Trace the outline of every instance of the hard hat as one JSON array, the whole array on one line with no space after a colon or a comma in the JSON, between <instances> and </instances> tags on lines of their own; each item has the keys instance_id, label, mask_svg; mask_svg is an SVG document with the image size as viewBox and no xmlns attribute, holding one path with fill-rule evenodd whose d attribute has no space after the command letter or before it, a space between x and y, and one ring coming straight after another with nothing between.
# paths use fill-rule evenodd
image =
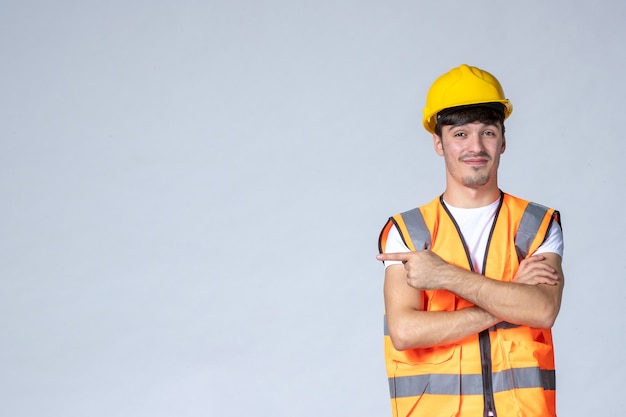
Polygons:
<instances>
[{"instance_id":1,"label":"hard hat","mask_svg":"<svg viewBox=\"0 0 626 417\"><path fill-rule=\"evenodd\" d=\"M437 120L437 114L443 110L453 107L486 103L501 103L504 107L504 119L510 115L513 109L512 104L505 98L503 90L497 79L490 73L481 69L464 64L453 69L437 78L428 91L425 107L423 111L423 125L428 132L434 133Z\"/></svg>"}]
</instances>

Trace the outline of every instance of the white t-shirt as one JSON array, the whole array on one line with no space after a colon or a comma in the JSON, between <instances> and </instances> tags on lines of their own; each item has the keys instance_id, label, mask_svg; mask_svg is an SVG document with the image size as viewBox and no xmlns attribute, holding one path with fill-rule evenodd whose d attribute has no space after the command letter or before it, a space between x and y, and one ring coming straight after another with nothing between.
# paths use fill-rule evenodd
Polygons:
<instances>
[{"instance_id":1,"label":"white t-shirt","mask_svg":"<svg viewBox=\"0 0 626 417\"><path fill-rule=\"evenodd\" d=\"M474 267L474 271L481 273L487 242L500 201L499 199L489 205L478 208L460 208L454 207L446 203L447 207L454 218L460 229L470 254ZM547 238L534 254L550 252L558 254L562 257L564 248L563 241L562 230L556 221L549 230ZM399 232L394 225L389 232L386 245L385 252L390 253L394 253L409 252L410 250L404 243ZM385 267L395 264L401 264L401 261L384 261Z\"/></svg>"}]
</instances>

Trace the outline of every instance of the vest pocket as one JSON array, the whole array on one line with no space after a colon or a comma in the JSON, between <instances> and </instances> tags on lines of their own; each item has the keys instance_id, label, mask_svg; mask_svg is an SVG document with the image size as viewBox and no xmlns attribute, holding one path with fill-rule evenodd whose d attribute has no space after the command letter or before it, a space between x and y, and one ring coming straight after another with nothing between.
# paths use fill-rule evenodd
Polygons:
<instances>
[{"instance_id":1,"label":"vest pocket","mask_svg":"<svg viewBox=\"0 0 626 417\"><path fill-rule=\"evenodd\" d=\"M522 341L500 340L503 355L506 363L509 363L511 367L520 367L539 366L540 368L547 369L553 368L553 350L552 346L540 342L532 341Z\"/></svg>"},{"instance_id":2,"label":"vest pocket","mask_svg":"<svg viewBox=\"0 0 626 417\"><path fill-rule=\"evenodd\" d=\"M538 341L517 341L500 339L498 350L494 352L494 367L493 371L497 373L501 391L496 394L496 403L505 404L510 410L518 410L519 415L530 417L547 417L554 416L554 366L552 346Z\"/></svg>"},{"instance_id":3,"label":"vest pocket","mask_svg":"<svg viewBox=\"0 0 626 417\"><path fill-rule=\"evenodd\" d=\"M392 353L392 357L395 361L413 366L426 365L435 365L442 364L452 359L456 351L457 345L447 345L449 346L427 348L411 349L403 351L398 351L394 350Z\"/></svg>"},{"instance_id":4,"label":"vest pocket","mask_svg":"<svg viewBox=\"0 0 626 417\"><path fill-rule=\"evenodd\" d=\"M460 347L456 345L424 349L415 349L404 351L395 351L392 355L395 366L390 382L392 389L392 403L397 416L418 416L430 414L445 417L452 417L458 414L461 400L460 393L461 380L460 369Z\"/></svg>"}]
</instances>

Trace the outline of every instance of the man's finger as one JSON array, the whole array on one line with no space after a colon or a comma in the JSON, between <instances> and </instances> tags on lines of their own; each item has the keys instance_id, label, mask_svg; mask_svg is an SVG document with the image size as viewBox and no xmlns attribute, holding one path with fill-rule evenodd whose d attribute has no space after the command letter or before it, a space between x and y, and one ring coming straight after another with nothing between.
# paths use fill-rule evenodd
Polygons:
<instances>
[{"instance_id":1,"label":"man's finger","mask_svg":"<svg viewBox=\"0 0 626 417\"><path fill-rule=\"evenodd\" d=\"M406 262L410 259L411 255L410 251L405 253L385 253L377 255L377 260L382 261L397 261Z\"/></svg>"}]
</instances>

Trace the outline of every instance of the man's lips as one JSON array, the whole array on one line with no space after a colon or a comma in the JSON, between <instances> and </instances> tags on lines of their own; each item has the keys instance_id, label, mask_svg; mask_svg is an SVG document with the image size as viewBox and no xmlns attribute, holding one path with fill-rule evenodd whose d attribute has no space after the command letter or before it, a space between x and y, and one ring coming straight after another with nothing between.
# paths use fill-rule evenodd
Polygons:
<instances>
[{"instance_id":1,"label":"man's lips","mask_svg":"<svg viewBox=\"0 0 626 417\"><path fill-rule=\"evenodd\" d=\"M472 157L470 158L464 158L460 160L464 163L465 163L469 165L482 165L486 164L489 160L488 158L478 157Z\"/></svg>"}]
</instances>

